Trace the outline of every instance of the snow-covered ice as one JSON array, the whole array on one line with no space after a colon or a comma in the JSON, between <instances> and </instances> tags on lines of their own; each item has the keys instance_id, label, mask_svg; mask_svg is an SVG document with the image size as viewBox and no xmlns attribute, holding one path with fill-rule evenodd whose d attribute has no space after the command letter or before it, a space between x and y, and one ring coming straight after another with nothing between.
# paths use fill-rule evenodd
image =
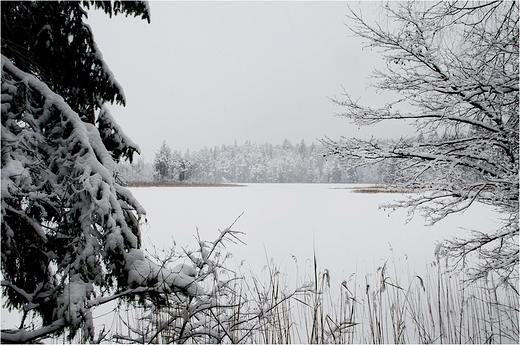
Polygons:
<instances>
[{"instance_id":1,"label":"snow-covered ice","mask_svg":"<svg viewBox=\"0 0 520 345\"><path fill-rule=\"evenodd\" d=\"M464 236L465 229L485 230L498 225L497 214L485 206L476 204L464 214L451 216L432 227L426 227L419 215L406 225L406 210L391 211L379 209L379 205L404 196L397 194L387 194L353 193L353 185L331 184L248 184L243 187L169 187L131 188L133 195L147 211L148 224L143 225L142 238L144 247L150 249L155 245L159 249L173 246L200 249L197 228L201 240L213 241L221 234L217 229L225 230L243 212L232 229L247 233L242 238L248 245L227 243L227 250L232 253L237 266L243 263L257 275L262 276L263 269L271 258L288 277L288 282L300 285L305 278L305 267L309 267L315 251L320 270L328 269L331 287L338 286L354 273L361 276L372 273L387 260L395 260L407 270L413 270L420 274L435 258L438 242L454 235ZM112 316L97 317L107 311L108 305L94 309L94 322L97 329L101 323L111 323ZM179 279L192 281L193 267L182 265L172 268L172 272L178 272ZM2 328L14 327L19 321L18 317L13 318L2 308ZM135 271L152 269L147 266L138 266Z\"/></svg>"},{"instance_id":2,"label":"snow-covered ice","mask_svg":"<svg viewBox=\"0 0 520 345\"><path fill-rule=\"evenodd\" d=\"M231 244L227 247L239 265L244 259L257 275L272 257L278 265L291 271L296 259L301 269L307 260L311 260L315 251L319 267L330 270L331 284L337 284L357 271L373 271L387 259L406 260L411 269L422 270L435 259L436 244L444 238L449 238L455 235L464 236L466 229L485 230L498 226L497 214L484 205L476 204L463 214L451 216L431 227L425 226L424 220L418 215L406 224L406 210L380 210L378 205L404 197L398 194L353 193L353 185L339 184L248 184L242 187L131 188L133 193L147 211L148 224L143 229L143 244L150 249L150 242L159 248L172 246L174 242L181 247L197 248L196 228L202 240L213 241L219 234L217 229L225 229L244 211L232 229L246 232L242 239L248 244Z\"/></svg>"}]
</instances>

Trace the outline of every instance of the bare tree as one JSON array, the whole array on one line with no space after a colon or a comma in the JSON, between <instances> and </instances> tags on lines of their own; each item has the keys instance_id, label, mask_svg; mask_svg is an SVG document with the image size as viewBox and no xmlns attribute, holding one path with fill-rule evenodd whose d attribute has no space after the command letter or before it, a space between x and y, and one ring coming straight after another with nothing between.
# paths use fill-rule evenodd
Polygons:
<instances>
[{"instance_id":1,"label":"bare tree","mask_svg":"<svg viewBox=\"0 0 520 345\"><path fill-rule=\"evenodd\" d=\"M345 93L343 99L333 99L334 103L346 110L340 115L359 125L372 125L385 121L408 121L425 134L439 132L439 137L429 136L423 142L407 138L392 141L375 139L365 140L344 137L339 140L323 139L328 155L337 155L355 165L386 163L396 164L389 186L422 191L406 200L400 201L390 206L409 207L410 217L418 210L432 224L453 213L462 212L477 202L492 206L503 214L503 225L498 229L475 232L467 238L457 238L443 243L441 252L463 262L472 254L477 254L480 260L473 268L473 277L478 278L495 271L505 278L518 278L518 167L518 101L519 81L518 62L518 2L501 1L481 2L461 2L428 3L420 2L393 3L382 6L389 19L388 24L370 23L351 9L351 31L367 41L367 47L380 50L386 63L386 69L373 71L377 82L371 86L381 91L396 92L396 101L379 108L359 105L352 95Z\"/></svg>"}]
</instances>

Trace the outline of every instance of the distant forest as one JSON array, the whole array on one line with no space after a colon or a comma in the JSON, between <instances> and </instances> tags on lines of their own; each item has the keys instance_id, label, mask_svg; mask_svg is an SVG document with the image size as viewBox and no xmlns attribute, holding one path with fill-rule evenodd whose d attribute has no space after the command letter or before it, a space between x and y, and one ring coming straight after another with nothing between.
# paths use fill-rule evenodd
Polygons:
<instances>
[{"instance_id":1,"label":"distant forest","mask_svg":"<svg viewBox=\"0 0 520 345\"><path fill-rule=\"evenodd\" d=\"M188 150L184 153L172 149L164 142L157 152L153 164L140 159L133 163L120 163L119 168L119 176L128 183L149 182L222 183L379 183L386 182L392 176L392 165L349 166L338 157L324 157L322 145L313 143L307 145L304 140L294 145L286 138L281 145L274 145L270 143L259 144L248 141L241 145L236 144L217 146L196 151Z\"/></svg>"}]
</instances>

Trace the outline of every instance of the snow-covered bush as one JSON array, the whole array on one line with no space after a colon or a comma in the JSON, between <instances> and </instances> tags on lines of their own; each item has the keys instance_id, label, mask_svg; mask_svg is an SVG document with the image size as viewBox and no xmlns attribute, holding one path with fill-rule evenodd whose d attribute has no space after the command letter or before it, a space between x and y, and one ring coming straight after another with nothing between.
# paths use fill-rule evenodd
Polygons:
<instances>
[{"instance_id":1,"label":"snow-covered bush","mask_svg":"<svg viewBox=\"0 0 520 345\"><path fill-rule=\"evenodd\" d=\"M151 256L164 267L175 266L171 271L175 277L187 277L186 283L192 281L192 293L181 293L177 290L158 296L148 294L145 302L138 305L131 303L119 305L119 314L132 316L120 318L121 325L117 328L122 330L111 334L112 339L137 343L265 343L273 339L281 339L282 327L287 327L286 333L298 326L292 321L291 310L285 309L289 301L300 298L308 298L315 290L311 283L303 283L298 287L290 289L279 280L280 272L273 267L268 281L261 281L254 272L244 269L247 265L237 264L228 248L230 243L243 243L239 236L244 233L232 229L233 224L220 232L218 238L212 242L202 240L197 236L197 248L182 248L178 251L175 246L159 251L156 247ZM161 303L155 302L156 297L163 299Z\"/></svg>"}]
</instances>

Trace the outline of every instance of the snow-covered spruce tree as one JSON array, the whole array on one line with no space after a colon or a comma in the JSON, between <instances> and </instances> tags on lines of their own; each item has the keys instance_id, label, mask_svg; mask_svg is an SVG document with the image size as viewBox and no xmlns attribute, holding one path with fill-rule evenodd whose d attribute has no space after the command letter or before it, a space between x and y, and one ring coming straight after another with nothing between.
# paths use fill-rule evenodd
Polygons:
<instances>
[{"instance_id":1,"label":"snow-covered spruce tree","mask_svg":"<svg viewBox=\"0 0 520 345\"><path fill-rule=\"evenodd\" d=\"M412 216L415 211L421 211L432 224L453 213L462 212L476 202L493 206L503 214L503 223L500 228L474 232L466 238L453 239L443 244L446 255L462 261L474 252L480 259L472 272L475 279L494 271L505 278L518 278L518 263L519 257L518 234L519 183L518 176L519 85L518 2L503 1L465 2L418 2L390 3L382 7L389 18L387 28L381 23L369 23L359 14L351 12L351 31L367 41L367 47L380 50L386 63L385 70L374 72L374 77L380 81L372 86L379 90L397 92L396 101L381 108L364 106L355 101L355 95L345 94L343 99L333 99L335 103L345 109L342 115L358 125L371 125L382 122L407 120L426 136L437 131L445 134L435 140L425 139L420 143L404 138L390 142L377 139L365 140L345 137L340 140L323 139L329 155L338 155L352 164L363 165L389 161L395 164L391 185L395 187L423 191L407 200L398 202L393 206L408 207Z\"/></svg>"},{"instance_id":2,"label":"snow-covered spruce tree","mask_svg":"<svg viewBox=\"0 0 520 345\"><path fill-rule=\"evenodd\" d=\"M153 175L155 181L164 182L182 182L190 179L193 171L193 166L189 156L189 151L187 151L185 157L182 156L180 151L174 150L174 151L164 142L156 153L153 165L154 170Z\"/></svg>"},{"instance_id":3,"label":"snow-covered spruce tree","mask_svg":"<svg viewBox=\"0 0 520 345\"><path fill-rule=\"evenodd\" d=\"M171 148L164 141L155 156L154 165L154 179L157 181L171 181L173 176L173 161Z\"/></svg>"},{"instance_id":4,"label":"snow-covered spruce tree","mask_svg":"<svg viewBox=\"0 0 520 345\"><path fill-rule=\"evenodd\" d=\"M110 15L123 13L149 19L148 7L145 2L109 2L86 1L82 2L2 2L1 111L2 121L1 144L1 213L1 270L4 307L21 312L22 317L18 329L1 331L1 342L29 342L67 331L72 339L79 329L83 338L93 340L94 334L91 308L117 298L131 298L144 293L155 294L178 290L190 295L197 293L199 286L193 283L193 278L161 268L146 259L140 247L140 219L145 212L129 191L119 184L115 176L116 162L122 159L131 160L138 147L125 135L104 106L106 102L125 103L123 91L104 62L94 40L90 27L83 22L88 7L100 8ZM36 317L39 322L28 325Z\"/></svg>"}]
</instances>

